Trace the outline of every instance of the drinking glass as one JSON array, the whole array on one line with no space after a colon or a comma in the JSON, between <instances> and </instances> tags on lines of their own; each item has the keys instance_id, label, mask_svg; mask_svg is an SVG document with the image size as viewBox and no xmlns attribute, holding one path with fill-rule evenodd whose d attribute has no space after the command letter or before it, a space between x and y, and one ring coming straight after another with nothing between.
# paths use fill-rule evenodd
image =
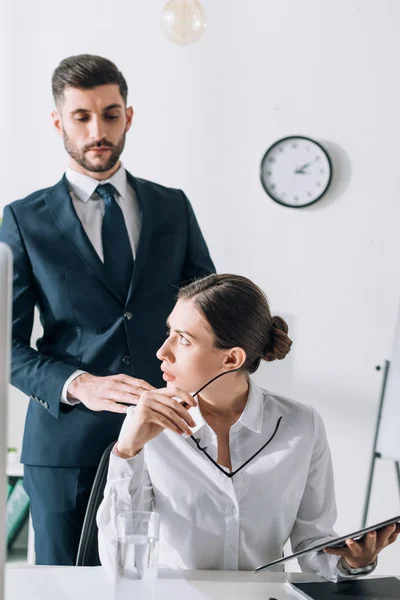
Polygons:
<instances>
[{"instance_id":1,"label":"drinking glass","mask_svg":"<svg viewBox=\"0 0 400 600\"><path fill-rule=\"evenodd\" d=\"M155 591L158 567L159 517L156 512L138 511L127 511L116 515L117 541L114 586L114 600L155 600Z\"/></svg>"}]
</instances>

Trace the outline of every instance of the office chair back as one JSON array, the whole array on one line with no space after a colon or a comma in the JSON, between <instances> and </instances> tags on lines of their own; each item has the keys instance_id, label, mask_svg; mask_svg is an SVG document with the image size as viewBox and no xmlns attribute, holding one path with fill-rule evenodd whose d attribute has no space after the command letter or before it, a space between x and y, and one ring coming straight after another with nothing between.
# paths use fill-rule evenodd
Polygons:
<instances>
[{"instance_id":1,"label":"office chair back","mask_svg":"<svg viewBox=\"0 0 400 600\"><path fill-rule=\"evenodd\" d=\"M104 451L99 464L93 484L88 503L83 524L76 560L76 566L95 566L100 565L100 561L98 553L98 530L96 522L96 514L103 498L107 477L110 454L115 444L115 440Z\"/></svg>"}]
</instances>

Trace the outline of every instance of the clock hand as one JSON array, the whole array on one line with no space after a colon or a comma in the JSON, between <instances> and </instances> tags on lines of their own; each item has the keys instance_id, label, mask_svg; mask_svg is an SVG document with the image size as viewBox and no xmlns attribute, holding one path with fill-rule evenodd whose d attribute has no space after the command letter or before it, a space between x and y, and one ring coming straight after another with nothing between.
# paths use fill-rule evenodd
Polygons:
<instances>
[{"instance_id":1,"label":"clock hand","mask_svg":"<svg viewBox=\"0 0 400 600\"><path fill-rule=\"evenodd\" d=\"M296 174L308 174L304 172L304 168L305 169L311 166L315 160L307 163L306 163L297 169L295 171Z\"/></svg>"}]
</instances>

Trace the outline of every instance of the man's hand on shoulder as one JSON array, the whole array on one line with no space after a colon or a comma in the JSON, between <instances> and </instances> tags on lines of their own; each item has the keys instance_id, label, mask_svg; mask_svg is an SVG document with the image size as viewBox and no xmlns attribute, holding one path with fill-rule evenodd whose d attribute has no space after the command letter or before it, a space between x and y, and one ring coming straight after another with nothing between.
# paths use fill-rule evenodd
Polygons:
<instances>
[{"instance_id":1,"label":"man's hand on shoulder","mask_svg":"<svg viewBox=\"0 0 400 600\"><path fill-rule=\"evenodd\" d=\"M122 374L104 377L95 376L88 373L83 373L74 379L68 387L67 394L67 398L74 398L80 401L88 408L93 411L107 411L119 413L126 413L128 407L119 403L124 403L128 405L133 405L137 404L142 394L155 388L146 382L142 380Z\"/></svg>"}]
</instances>

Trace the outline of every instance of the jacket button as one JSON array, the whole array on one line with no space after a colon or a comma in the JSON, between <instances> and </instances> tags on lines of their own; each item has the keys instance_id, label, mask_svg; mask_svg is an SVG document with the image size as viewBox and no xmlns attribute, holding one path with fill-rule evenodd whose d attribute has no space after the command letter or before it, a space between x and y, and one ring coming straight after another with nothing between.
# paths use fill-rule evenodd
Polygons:
<instances>
[{"instance_id":1,"label":"jacket button","mask_svg":"<svg viewBox=\"0 0 400 600\"><path fill-rule=\"evenodd\" d=\"M122 360L122 362L126 365L131 365L131 361L132 363L130 356L124 356Z\"/></svg>"},{"instance_id":2,"label":"jacket button","mask_svg":"<svg viewBox=\"0 0 400 600\"><path fill-rule=\"evenodd\" d=\"M47 409L49 408L48 402L46 401L44 401L43 404L44 408Z\"/></svg>"},{"instance_id":3,"label":"jacket button","mask_svg":"<svg viewBox=\"0 0 400 600\"><path fill-rule=\"evenodd\" d=\"M128 311L124 313L124 317L128 320L131 320L133 315L132 314L132 313Z\"/></svg>"}]
</instances>

